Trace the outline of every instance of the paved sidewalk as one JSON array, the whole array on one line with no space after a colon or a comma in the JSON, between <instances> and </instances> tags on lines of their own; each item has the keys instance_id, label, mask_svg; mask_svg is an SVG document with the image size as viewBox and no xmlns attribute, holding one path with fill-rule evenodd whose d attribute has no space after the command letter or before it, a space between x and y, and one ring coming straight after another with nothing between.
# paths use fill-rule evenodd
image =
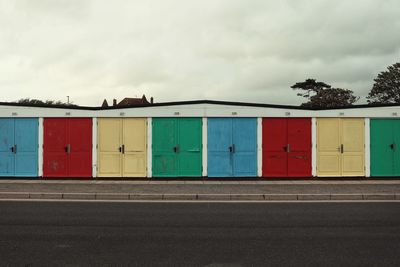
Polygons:
<instances>
[{"instance_id":1,"label":"paved sidewalk","mask_svg":"<svg viewBox=\"0 0 400 267\"><path fill-rule=\"evenodd\" d=\"M253 200L382 200L400 200L400 179L370 180L365 179L343 180L338 179L332 180L213 180L30 180L18 179L0 180L0 199L61 199L134 200Z\"/></svg>"}]
</instances>

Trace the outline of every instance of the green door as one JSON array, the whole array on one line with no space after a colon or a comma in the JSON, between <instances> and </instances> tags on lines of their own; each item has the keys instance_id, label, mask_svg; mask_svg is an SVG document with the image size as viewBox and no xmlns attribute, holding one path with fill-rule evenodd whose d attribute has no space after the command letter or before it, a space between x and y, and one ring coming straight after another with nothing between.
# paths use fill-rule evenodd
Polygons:
<instances>
[{"instance_id":1,"label":"green door","mask_svg":"<svg viewBox=\"0 0 400 267\"><path fill-rule=\"evenodd\" d=\"M177 120L173 118L153 118L152 133L152 168L153 176L158 177L170 177L177 176L178 172L178 165L176 149L177 139Z\"/></svg>"},{"instance_id":2,"label":"green door","mask_svg":"<svg viewBox=\"0 0 400 267\"><path fill-rule=\"evenodd\" d=\"M394 124L398 124L394 120L382 119L372 119L370 122L370 129L371 163L371 176L393 176L394 172L394 154L395 146L393 146L394 142Z\"/></svg>"},{"instance_id":3,"label":"green door","mask_svg":"<svg viewBox=\"0 0 400 267\"><path fill-rule=\"evenodd\" d=\"M153 118L152 138L153 142L152 149L153 153L152 160L153 169L152 170L154 177L200 177L202 174L202 118Z\"/></svg>"},{"instance_id":4,"label":"green door","mask_svg":"<svg viewBox=\"0 0 400 267\"><path fill-rule=\"evenodd\" d=\"M394 156L393 163L394 167L393 172L393 176L400 176L400 120L392 120L393 124L393 147L393 152Z\"/></svg>"},{"instance_id":5,"label":"green door","mask_svg":"<svg viewBox=\"0 0 400 267\"><path fill-rule=\"evenodd\" d=\"M179 171L179 176L193 177L197 177L202 175L202 123L201 119L195 118L180 118L178 123L179 149L178 153Z\"/></svg>"}]
</instances>

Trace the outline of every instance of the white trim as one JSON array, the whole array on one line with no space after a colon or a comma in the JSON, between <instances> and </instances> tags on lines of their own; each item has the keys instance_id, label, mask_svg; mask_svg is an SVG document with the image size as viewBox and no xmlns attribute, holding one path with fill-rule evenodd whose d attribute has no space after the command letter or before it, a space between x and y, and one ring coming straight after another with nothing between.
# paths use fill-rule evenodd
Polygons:
<instances>
[{"instance_id":1,"label":"white trim","mask_svg":"<svg viewBox=\"0 0 400 267\"><path fill-rule=\"evenodd\" d=\"M312 176L315 177L317 176L317 122L316 118L312 118L311 132L312 136L312 152L311 156L312 160Z\"/></svg>"},{"instance_id":2,"label":"white trim","mask_svg":"<svg viewBox=\"0 0 400 267\"><path fill-rule=\"evenodd\" d=\"M148 118L147 119L147 177L150 178L152 177L152 118L150 117Z\"/></svg>"},{"instance_id":3,"label":"white trim","mask_svg":"<svg viewBox=\"0 0 400 267\"><path fill-rule=\"evenodd\" d=\"M364 128L365 134L364 142L365 146L365 177L369 177L371 176L370 171L370 121L369 117L364 119L365 123L365 130Z\"/></svg>"},{"instance_id":4,"label":"white trim","mask_svg":"<svg viewBox=\"0 0 400 267\"><path fill-rule=\"evenodd\" d=\"M43 118L38 118L38 177L42 177L43 175L43 157L44 153L43 148L43 140L44 136L43 125Z\"/></svg>"},{"instance_id":5,"label":"white trim","mask_svg":"<svg viewBox=\"0 0 400 267\"><path fill-rule=\"evenodd\" d=\"M9 105L0 105L0 117L12 118L25 117L58 117L62 118L75 117L111 117L115 118L132 117L132 118L139 117L287 117L289 113L291 117L322 117L345 118L353 117L356 118L400 118L400 106L382 107L372 107L352 108L325 110L305 110L276 107L272 107L219 104L184 104L182 105L172 105L152 106L128 108L97 110L92 110L40 107L15 106Z\"/></svg>"},{"instance_id":6,"label":"white trim","mask_svg":"<svg viewBox=\"0 0 400 267\"><path fill-rule=\"evenodd\" d=\"M93 118L92 121L92 177L95 178L97 177L97 118Z\"/></svg>"},{"instance_id":7,"label":"white trim","mask_svg":"<svg viewBox=\"0 0 400 267\"><path fill-rule=\"evenodd\" d=\"M203 177L207 177L208 173L208 154L207 156L208 151L207 147L208 145L208 141L207 122L207 118L203 117L202 120L202 175Z\"/></svg>"},{"instance_id":8,"label":"white trim","mask_svg":"<svg viewBox=\"0 0 400 267\"><path fill-rule=\"evenodd\" d=\"M260 117L258 118L257 119L257 163L258 177L262 177L262 118Z\"/></svg>"}]
</instances>

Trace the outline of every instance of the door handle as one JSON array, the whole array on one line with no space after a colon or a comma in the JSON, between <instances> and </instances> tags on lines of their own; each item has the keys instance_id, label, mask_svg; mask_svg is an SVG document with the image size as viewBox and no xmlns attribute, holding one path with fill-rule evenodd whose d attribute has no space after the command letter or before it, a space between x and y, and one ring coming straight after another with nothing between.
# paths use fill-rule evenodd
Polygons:
<instances>
[{"instance_id":1,"label":"door handle","mask_svg":"<svg viewBox=\"0 0 400 267\"><path fill-rule=\"evenodd\" d=\"M396 144L394 143L390 145L391 149L395 151L396 149Z\"/></svg>"},{"instance_id":2,"label":"door handle","mask_svg":"<svg viewBox=\"0 0 400 267\"><path fill-rule=\"evenodd\" d=\"M176 145L173 149L176 154L177 152L177 148Z\"/></svg>"},{"instance_id":3,"label":"door handle","mask_svg":"<svg viewBox=\"0 0 400 267\"><path fill-rule=\"evenodd\" d=\"M233 151L233 146L229 146L229 152L232 153Z\"/></svg>"},{"instance_id":4,"label":"door handle","mask_svg":"<svg viewBox=\"0 0 400 267\"><path fill-rule=\"evenodd\" d=\"M14 153L14 146L13 146L10 148L12 153Z\"/></svg>"},{"instance_id":5,"label":"door handle","mask_svg":"<svg viewBox=\"0 0 400 267\"><path fill-rule=\"evenodd\" d=\"M70 153L70 144L67 144L66 148L65 146L65 151L66 153Z\"/></svg>"},{"instance_id":6,"label":"door handle","mask_svg":"<svg viewBox=\"0 0 400 267\"><path fill-rule=\"evenodd\" d=\"M125 147L123 143L121 150L121 151L124 155L125 151Z\"/></svg>"},{"instance_id":7,"label":"door handle","mask_svg":"<svg viewBox=\"0 0 400 267\"><path fill-rule=\"evenodd\" d=\"M287 151L288 153L291 152L290 148L290 144L287 144Z\"/></svg>"},{"instance_id":8,"label":"door handle","mask_svg":"<svg viewBox=\"0 0 400 267\"><path fill-rule=\"evenodd\" d=\"M341 144L340 149L340 150L343 155L344 150L344 146L345 145Z\"/></svg>"},{"instance_id":9,"label":"door handle","mask_svg":"<svg viewBox=\"0 0 400 267\"><path fill-rule=\"evenodd\" d=\"M122 153L122 146L119 147L119 152Z\"/></svg>"}]
</instances>

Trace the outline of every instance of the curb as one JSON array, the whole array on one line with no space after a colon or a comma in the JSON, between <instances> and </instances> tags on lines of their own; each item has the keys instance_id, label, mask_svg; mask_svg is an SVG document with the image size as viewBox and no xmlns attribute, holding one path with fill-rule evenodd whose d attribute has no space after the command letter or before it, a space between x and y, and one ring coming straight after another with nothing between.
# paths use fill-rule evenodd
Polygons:
<instances>
[{"instance_id":1,"label":"curb","mask_svg":"<svg viewBox=\"0 0 400 267\"><path fill-rule=\"evenodd\" d=\"M393 201L396 200L400 201L400 193L392 194L374 194L370 193L366 194L149 194L115 193L68 193L20 192L0 192L0 200L25 200L29 199L36 200L97 200L146 201L144 200L153 201L350 201L357 200L362 201L389 200Z\"/></svg>"}]
</instances>

